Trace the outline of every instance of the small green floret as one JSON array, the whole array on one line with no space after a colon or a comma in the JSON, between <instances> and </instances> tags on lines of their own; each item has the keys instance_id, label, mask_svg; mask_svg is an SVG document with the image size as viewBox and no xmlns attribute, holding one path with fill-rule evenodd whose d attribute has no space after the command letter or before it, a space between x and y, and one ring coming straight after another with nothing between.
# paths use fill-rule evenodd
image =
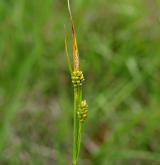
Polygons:
<instances>
[{"instance_id":1,"label":"small green floret","mask_svg":"<svg viewBox=\"0 0 160 165\"><path fill-rule=\"evenodd\" d=\"M80 86L82 86L83 80L84 82L84 77L82 71L73 71L72 74L72 82L75 87Z\"/></svg>"},{"instance_id":2,"label":"small green floret","mask_svg":"<svg viewBox=\"0 0 160 165\"><path fill-rule=\"evenodd\" d=\"M88 105L85 99L84 101L82 101L79 107L79 111L77 112L80 122L82 123L86 120L88 111Z\"/></svg>"}]
</instances>

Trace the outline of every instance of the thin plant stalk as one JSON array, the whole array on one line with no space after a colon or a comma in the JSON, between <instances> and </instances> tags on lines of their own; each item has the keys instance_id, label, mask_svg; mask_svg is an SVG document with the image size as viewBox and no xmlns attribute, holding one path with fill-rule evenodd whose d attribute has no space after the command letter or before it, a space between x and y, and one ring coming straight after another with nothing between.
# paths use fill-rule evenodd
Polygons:
<instances>
[{"instance_id":1,"label":"thin plant stalk","mask_svg":"<svg viewBox=\"0 0 160 165\"><path fill-rule=\"evenodd\" d=\"M77 165L77 126L78 128L77 121L77 113L78 99L78 91L77 87L74 87L74 115L73 118L74 122L73 126L74 124L73 128L74 126L73 131L73 164L76 165Z\"/></svg>"},{"instance_id":2,"label":"thin plant stalk","mask_svg":"<svg viewBox=\"0 0 160 165\"><path fill-rule=\"evenodd\" d=\"M78 139L79 125L77 113L78 109L81 96L80 92L81 93L80 91L79 93L79 88L76 86L74 86L74 106L73 121L73 165L77 165L77 159L78 149L79 151L78 147L78 143L77 141ZM66 58L67 58L68 66L70 73L71 75L72 73L72 69L69 55L68 50L68 45L67 43L66 30L64 25L65 44Z\"/></svg>"},{"instance_id":3,"label":"thin plant stalk","mask_svg":"<svg viewBox=\"0 0 160 165\"><path fill-rule=\"evenodd\" d=\"M73 146L73 164L76 165L77 163L77 162L79 155L80 150L81 136L81 131L82 125L78 118L77 111L78 113L80 102L81 104L82 96L82 87L74 87L74 104L75 102L74 107L74 124L73 139L74 139Z\"/></svg>"},{"instance_id":4,"label":"thin plant stalk","mask_svg":"<svg viewBox=\"0 0 160 165\"><path fill-rule=\"evenodd\" d=\"M80 150L81 140L82 124L79 120L78 122L79 122L78 126L79 124L78 129L78 133L77 146L77 158L78 160ZM81 103L82 99L82 87L81 86L77 88L80 88L78 89L79 91L79 105Z\"/></svg>"}]
</instances>

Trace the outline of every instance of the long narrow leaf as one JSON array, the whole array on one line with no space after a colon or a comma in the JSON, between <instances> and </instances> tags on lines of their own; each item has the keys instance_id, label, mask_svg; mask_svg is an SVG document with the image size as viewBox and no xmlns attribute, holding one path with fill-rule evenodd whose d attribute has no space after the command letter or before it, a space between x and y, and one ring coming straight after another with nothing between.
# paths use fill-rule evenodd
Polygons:
<instances>
[{"instance_id":1,"label":"long narrow leaf","mask_svg":"<svg viewBox=\"0 0 160 165\"><path fill-rule=\"evenodd\" d=\"M73 47L73 67L75 71L80 70L79 61L79 56L77 43L76 34L75 30L74 23L70 7L70 1L68 0L68 7L70 18L72 33Z\"/></svg>"},{"instance_id":2,"label":"long narrow leaf","mask_svg":"<svg viewBox=\"0 0 160 165\"><path fill-rule=\"evenodd\" d=\"M71 63L68 51L68 46L67 42L66 29L64 25L64 31L65 45L66 56L67 58L68 66L70 73L71 74L72 74L72 70Z\"/></svg>"}]
</instances>

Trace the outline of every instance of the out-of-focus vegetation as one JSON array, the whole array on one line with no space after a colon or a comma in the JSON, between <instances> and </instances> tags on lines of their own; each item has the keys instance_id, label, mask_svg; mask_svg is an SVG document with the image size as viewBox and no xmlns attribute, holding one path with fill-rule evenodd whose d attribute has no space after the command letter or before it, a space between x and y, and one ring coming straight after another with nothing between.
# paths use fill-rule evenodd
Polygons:
<instances>
[{"instance_id":1,"label":"out-of-focus vegetation","mask_svg":"<svg viewBox=\"0 0 160 165\"><path fill-rule=\"evenodd\" d=\"M160 127L159 123L160 119L160 1L156 0L100 0L96 1L88 0L76 0L71 2L73 13L77 30L77 35L82 67L86 78L85 90L89 105L89 115L84 127L82 144L81 157L79 164L86 165L160 165ZM42 165L46 164L63 165L71 165L72 151L72 134L73 104L72 106L73 94L68 69L64 52L64 35L63 31L64 23L67 24L69 34L70 32L66 0L1 0L0 3L0 165Z\"/></svg>"}]
</instances>

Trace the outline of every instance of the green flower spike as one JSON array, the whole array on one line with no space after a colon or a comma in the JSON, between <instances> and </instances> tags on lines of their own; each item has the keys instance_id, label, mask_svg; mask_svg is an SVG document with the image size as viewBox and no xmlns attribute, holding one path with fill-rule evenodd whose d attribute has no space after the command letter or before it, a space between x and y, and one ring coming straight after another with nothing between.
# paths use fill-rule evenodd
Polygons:
<instances>
[{"instance_id":1,"label":"green flower spike","mask_svg":"<svg viewBox=\"0 0 160 165\"><path fill-rule=\"evenodd\" d=\"M86 101L87 100L85 100L81 102L78 113L78 117L81 123L82 123L86 120L88 111L88 105Z\"/></svg>"},{"instance_id":2,"label":"green flower spike","mask_svg":"<svg viewBox=\"0 0 160 165\"><path fill-rule=\"evenodd\" d=\"M82 71L73 71L72 74L72 82L75 87L82 86L83 80L84 82L84 77Z\"/></svg>"}]
</instances>

